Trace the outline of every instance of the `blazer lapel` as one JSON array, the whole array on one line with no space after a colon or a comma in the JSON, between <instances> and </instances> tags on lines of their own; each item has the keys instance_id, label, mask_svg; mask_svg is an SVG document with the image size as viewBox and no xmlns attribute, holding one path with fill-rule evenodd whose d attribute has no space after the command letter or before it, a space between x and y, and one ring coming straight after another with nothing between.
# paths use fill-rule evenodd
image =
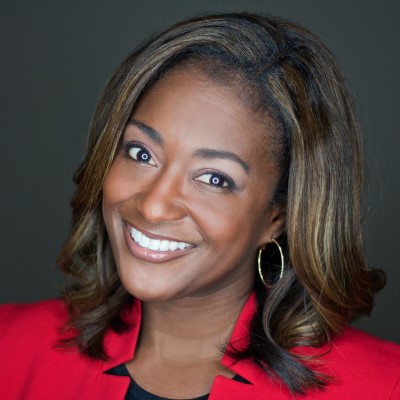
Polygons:
<instances>
[{"instance_id":1,"label":"blazer lapel","mask_svg":"<svg viewBox=\"0 0 400 400\"><path fill-rule=\"evenodd\" d=\"M225 354L222 359L222 364L235 373L245 379L248 383L244 383L221 376L217 376L211 390L209 400L232 400L273 399L287 399L292 398L287 388L270 377L250 360L246 359L245 360L237 361ZM229 343L233 347L240 350L248 346L249 342L249 329L251 321L256 311L257 305L256 295L254 291L246 302L233 330Z\"/></svg>"},{"instance_id":2,"label":"blazer lapel","mask_svg":"<svg viewBox=\"0 0 400 400\"><path fill-rule=\"evenodd\" d=\"M130 383L130 377L107 374L108 370L119 365L127 362L133 358L140 331L142 312L141 302L135 299L132 306L124 310L121 316L128 325L129 329L122 333L117 333L111 330L107 331L104 341L106 353L109 357L108 361L102 361L99 365L99 372L96 390L99 394L98 397L93 396L93 398L103 398L124 399Z\"/></svg>"},{"instance_id":3,"label":"blazer lapel","mask_svg":"<svg viewBox=\"0 0 400 400\"><path fill-rule=\"evenodd\" d=\"M126 332L116 333L111 330L107 332L104 340L105 349L110 359L106 362L99 362L99 377L97 384L96 391L100 398L124 399L130 381L129 377L125 377L107 374L106 371L116 366L127 362L133 358L140 331L142 312L141 302L135 299L133 305L123 312L122 317L130 328ZM236 361L227 355L224 355L221 362L226 367L245 379L249 383L244 383L222 376L216 376L208 399L212 400L248 400L266 398L280 399L289 398L287 390L269 377L249 360ZM229 344L240 350L249 344L249 328L251 320L256 310L256 296L254 292L248 298L236 323L230 339Z\"/></svg>"}]
</instances>

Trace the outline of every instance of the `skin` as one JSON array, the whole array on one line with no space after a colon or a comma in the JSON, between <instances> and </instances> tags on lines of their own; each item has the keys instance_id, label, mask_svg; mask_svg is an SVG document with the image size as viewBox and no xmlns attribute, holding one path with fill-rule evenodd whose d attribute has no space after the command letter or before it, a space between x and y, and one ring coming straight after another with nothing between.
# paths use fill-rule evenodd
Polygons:
<instances>
[{"instance_id":1,"label":"skin","mask_svg":"<svg viewBox=\"0 0 400 400\"><path fill-rule=\"evenodd\" d=\"M284 229L285 211L283 207L270 205L279 177L279 171L276 165L265 156L272 135L276 134L271 123L266 123L266 116L257 114L247 107L231 87L215 83L198 70L174 70L152 86L136 108L124 132L123 143L105 180L103 191L103 214L121 280L127 291L143 301L143 317L140 337L134 359L127 364L129 371L139 385L156 395L178 399L195 397L209 392L214 378L218 373L230 377L235 375L220 364L221 355L220 346L227 343L237 318L252 288L256 271L255 256L259 247L280 235ZM163 262L153 262L132 252L126 232L126 223L146 233L192 244L180 256ZM237 159L231 157L210 155L209 149L234 154ZM145 163L134 158L145 153L149 156ZM212 184L211 179L219 176L219 185ZM234 183L232 188L226 183L230 180ZM221 174L228 176L228 180L222 179Z\"/></svg>"}]
</instances>

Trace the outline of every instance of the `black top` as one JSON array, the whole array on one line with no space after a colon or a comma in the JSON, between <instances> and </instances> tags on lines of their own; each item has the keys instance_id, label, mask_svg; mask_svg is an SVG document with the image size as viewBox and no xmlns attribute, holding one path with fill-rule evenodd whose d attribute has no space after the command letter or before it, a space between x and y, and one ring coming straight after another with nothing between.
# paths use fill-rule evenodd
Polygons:
<instances>
[{"instance_id":1,"label":"black top","mask_svg":"<svg viewBox=\"0 0 400 400\"><path fill-rule=\"evenodd\" d=\"M125 399L126 400L171 400L171 399L160 397L149 392L140 387L132 378L129 374L125 364L120 365L115 367L107 371L108 374L116 375L121 376L130 376L131 380ZM236 375L231 379L244 383L248 383L246 380L238 375ZM210 396L207 394L202 396L191 399L189 400L207 400Z\"/></svg>"}]
</instances>

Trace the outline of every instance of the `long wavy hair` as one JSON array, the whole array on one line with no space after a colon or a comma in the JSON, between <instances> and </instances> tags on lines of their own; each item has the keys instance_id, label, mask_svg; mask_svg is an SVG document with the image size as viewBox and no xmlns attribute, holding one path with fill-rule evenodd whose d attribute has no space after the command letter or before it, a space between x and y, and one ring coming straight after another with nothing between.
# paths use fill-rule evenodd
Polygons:
<instances>
[{"instance_id":1,"label":"long wavy hair","mask_svg":"<svg viewBox=\"0 0 400 400\"><path fill-rule=\"evenodd\" d=\"M119 147L125 126L139 99L154 82L170 70L177 67L200 68L211 79L217 79L242 91L254 107L260 107L278 126L282 144L276 163L281 172L281 180L274 200L286 204L287 220L283 243L288 265L282 278L259 301L259 311L252 322L249 347L244 350L227 349L238 359L250 358L268 373L281 379L293 393L304 393L309 389L322 387L327 381L290 350L297 345L316 346L328 343L333 336L340 333L353 317L371 312L374 294L384 286L385 276L381 271L367 269L362 243L360 200L362 189L362 158L359 128L350 94L341 70L328 50L317 37L305 29L283 19L242 13L211 15L178 23L152 39L134 52L120 65L102 93L91 123L86 157L74 177L77 187L72 201L73 223L71 232L58 258L58 263L72 283L64 292L70 315L69 325L75 333L70 342L92 357L106 359L103 340L106 329L113 329L118 332L127 328L120 316L121 311L132 299L120 282L102 216L102 185Z\"/></svg>"}]
</instances>

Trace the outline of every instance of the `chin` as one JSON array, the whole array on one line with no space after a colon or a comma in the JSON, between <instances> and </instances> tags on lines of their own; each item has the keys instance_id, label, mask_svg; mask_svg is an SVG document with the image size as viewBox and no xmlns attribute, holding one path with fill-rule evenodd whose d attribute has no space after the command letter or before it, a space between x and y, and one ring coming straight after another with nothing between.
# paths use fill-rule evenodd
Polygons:
<instances>
[{"instance_id":1,"label":"chin","mask_svg":"<svg viewBox=\"0 0 400 400\"><path fill-rule=\"evenodd\" d=\"M160 301L164 301L173 300L184 297L181 290L176 287L172 288L164 282L157 281L157 279L152 279L149 277L143 280L137 277L133 276L128 276L122 272L120 273L120 277L122 284L127 292L134 297L140 300L145 302Z\"/></svg>"}]
</instances>

